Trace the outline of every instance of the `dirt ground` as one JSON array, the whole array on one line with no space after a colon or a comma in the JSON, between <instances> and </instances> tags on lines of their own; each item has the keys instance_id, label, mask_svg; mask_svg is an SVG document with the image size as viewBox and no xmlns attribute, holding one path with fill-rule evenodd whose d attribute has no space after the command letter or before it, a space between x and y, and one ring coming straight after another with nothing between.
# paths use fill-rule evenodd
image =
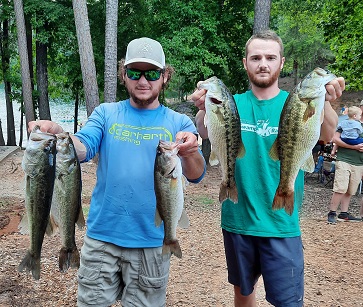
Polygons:
<instances>
[{"instance_id":1,"label":"dirt ground","mask_svg":"<svg viewBox=\"0 0 363 307\"><path fill-rule=\"evenodd\" d=\"M355 307L363 305L363 222L341 222L335 225L326 224L327 207L332 193L330 186L326 187L318 181L316 175L306 179L306 188L305 199L301 215L301 223L305 253L305 306ZM218 167L208 168L206 177L200 184L187 186L185 206L191 222L189 229L178 229L178 235L183 252L183 259L173 257L167 293L167 306L233 306L233 298L232 287L228 284L221 232L219 222L220 206L217 199L220 180L220 172ZM0 307L21 306L76 306L77 280L74 268L63 274L58 271L58 253L60 246L59 237L45 237L42 253L41 266L41 277L39 281L34 281L29 274L17 272L17 268L29 245L29 237L18 233L17 225L24 210L24 176L21 167L22 151L19 151L0 162L0 181L1 185L0 202ZM95 163L82 164L83 184L83 206L86 213L95 179ZM263 283L260 279L257 290L258 306L272 306L265 302ZM359 212L361 195L353 197L350 209L356 216ZM82 244L84 231L76 230L78 249Z\"/></svg>"}]
</instances>

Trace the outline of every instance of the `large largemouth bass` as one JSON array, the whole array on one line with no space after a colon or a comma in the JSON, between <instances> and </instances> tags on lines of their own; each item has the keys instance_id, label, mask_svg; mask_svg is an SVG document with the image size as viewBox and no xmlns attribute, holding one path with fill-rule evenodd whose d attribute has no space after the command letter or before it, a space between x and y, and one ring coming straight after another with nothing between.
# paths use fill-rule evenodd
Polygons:
<instances>
[{"instance_id":1,"label":"large largemouth bass","mask_svg":"<svg viewBox=\"0 0 363 307\"><path fill-rule=\"evenodd\" d=\"M32 277L38 280L40 277L40 265L41 251L45 232L48 224L55 176L56 152L56 135L41 132L37 125L30 134L27 146L23 157L22 166L25 173L26 181L26 196L25 198L26 212L20 225L25 225L29 228L30 240L30 247L27 253L21 262L18 268L20 272L26 270L32 272Z\"/></svg>"},{"instance_id":2,"label":"large largemouth bass","mask_svg":"<svg viewBox=\"0 0 363 307\"><path fill-rule=\"evenodd\" d=\"M324 107L326 90L325 85L337 76L320 68L316 68L301 81L290 94L282 110L277 138L270 151L270 155L274 160L280 159L280 181L273 202L273 209L278 209L285 208L286 212L291 215L294 208L294 186L297 175L300 169L309 172L313 172L315 165L312 154L312 150L319 139L320 134L320 130L324 115Z\"/></svg>"},{"instance_id":3,"label":"large largemouth bass","mask_svg":"<svg viewBox=\"0 0 363 307\"><path fill-rule=\"evenodd\" d=\"M245 153L245 149L241 137L241 126L240 119L234 98L228 89L221 80L214 76L198 84L199 89L206 89L205 110L206 110L205 121L211 146L210 165L216 165L220 163L222 174L222 180L219 193L219 201L222 202L227 198L231 199L234 203L238 203L238 194L235 181L235 165L237 157L243 157Z\"/></svg>"},{"instance_id":4,"label":"large largemouth bass","mask_svg":"<svg viewBox=\"0 0 363 307\"><path fill-rule=\"evenodd\" d=\"M157 152L155 161L154 182L157 206L156 204L155 225L160 227L162 220L164 223L164 233L163 254L171 253L180 258L182 257L182 253L176 234L176 229L178 225L186 229L189 225L189 220L183 208L184 204L184 178L182 174L182 168L180 159L177 154L178 154L177 143L169 142L160 140L157 148Z\"/></svg>"},{"instance_id":5,"label":"large largemouth bass","mask_svg":"<svg viewBox=\"0 0 363 307\"><path fill-rule=\"evenodd\" d=\"M81 169L73 143L68 132L57 134L57 155L56 172L51 211L51 219L52 231L59 227L62 244L59 255L59 268L61 272L65 272L69 267L78 268L80 260L79 254L75 240L75 223L81 228L85 226L85 222L81 206Z\"/></svg>"}]
</instances>

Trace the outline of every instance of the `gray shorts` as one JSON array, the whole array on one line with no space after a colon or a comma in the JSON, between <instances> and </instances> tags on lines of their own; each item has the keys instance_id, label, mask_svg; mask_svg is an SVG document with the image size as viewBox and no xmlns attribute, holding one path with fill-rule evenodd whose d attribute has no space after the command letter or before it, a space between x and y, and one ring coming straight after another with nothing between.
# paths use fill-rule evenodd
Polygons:
<instances>
[{"instance_id":1,"label":"gray shorts","mask_svg":"<svg viewBox=\"0 0 363 307\"><path fill-rule=\"evenodd\" d=\"M162 255L162 248L136 248L132 249L128 248L124 248L108 243L90 238L85 236L83 245L81 251L81 260L80 267L78 271L78 297L77 306L81 307L86 306L95 306L100 307L113 305L119 298L123 307L134 306L148 306L152 307L165 306L166 296L166 288L169 275L170 261L170 255Z\"/></svg>"}]
</instances>

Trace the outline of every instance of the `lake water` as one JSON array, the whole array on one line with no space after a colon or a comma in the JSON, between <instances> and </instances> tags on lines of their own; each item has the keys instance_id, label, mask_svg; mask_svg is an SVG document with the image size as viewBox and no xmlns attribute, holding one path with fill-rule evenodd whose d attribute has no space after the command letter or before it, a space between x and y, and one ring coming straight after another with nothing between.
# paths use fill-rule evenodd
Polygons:
<instances>
[{"instance_id":1,"label":"lake water","mask_svg":"<svg viewBox=\"0 0 363 307\"><path fill-rule=\"evenodd\" d=\"M70 103L62 103L51 101L50 104L50 109L52 121L58 123L65 131L73 133L74 117L74 104ZM6 145L7 139L7 121L6 108L5 93L3 89L0 89L0 119L2 124L2 128L4 139ZM20 108L20 104L16 102L13 102L13 106L14 118L16 134L16 145L18 145L20 138L20 127L21 113L19 109ZM87 119L87 114L85 106L80 106L78 112L78 123L84 123ZM22 147L26 147L27 140L27 136L25 124L25 118L24 116L23 138Z\"/></svg>"}]
</instances>

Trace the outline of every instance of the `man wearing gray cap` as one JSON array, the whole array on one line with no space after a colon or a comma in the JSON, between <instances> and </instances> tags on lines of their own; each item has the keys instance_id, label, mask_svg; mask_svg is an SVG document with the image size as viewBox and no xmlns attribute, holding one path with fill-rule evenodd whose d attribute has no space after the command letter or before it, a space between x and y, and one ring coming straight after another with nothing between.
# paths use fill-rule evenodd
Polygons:
<instances>
[{"instance_id":1,"label":"man wearing gray cap","mask_svg":"<svg viewBox=\"0 0 363 307\"><path fill-rule=\"evenodd\" d=\"M184 175L190 182L197 183L203 178L205 171L205 162L198 147L196 127L188 116L176 112L160 104L159 95L170 80L173 70L165 64L165 55L160 43L152 39L143 37L132 41L128 45L125 59L120 61L119 78L128 91L130 98L123 101L112 103L103 103L94 110L84 127L72 137L76 148L79 160L83 162L90 160L98 153L99 159L96 184L92 195L87 224L87 231L81 253L81 260L78 275L78 306L110 306L119 298L123 306L164 306L165 302L171 255L162 253L164 234L163 227L155 227L155 218L156 204L154 186L154 165L157 146L160 140L176 142L182 140L178 147ZM64 131L58 124L49 121L38 121L29 123L29 129L39 124L43 132L58 133Z\"/></svg>"}]
</instances>

